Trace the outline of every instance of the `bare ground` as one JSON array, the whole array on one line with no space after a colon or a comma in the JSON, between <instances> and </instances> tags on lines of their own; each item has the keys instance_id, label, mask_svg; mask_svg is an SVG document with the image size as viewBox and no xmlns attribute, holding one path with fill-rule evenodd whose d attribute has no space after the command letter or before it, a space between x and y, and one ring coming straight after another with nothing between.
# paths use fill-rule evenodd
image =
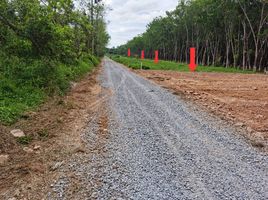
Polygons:
<instances>
[{"instance_id":1,"label":"bare ground","mask_svg":"<svg viewBox=\"0 0 268 200\"><path fill-rule=\"evenodd\" d=\"M108 96L100 96L102 88L97 83L96 78L100 71L100 68L92 74L85 77L80 83L76 84L66 97L58 97L50 100L35 112L27 113L24 118L11 127L7 127L0 125L0 154L8 154L10 158L7 164L0 167L0 199L7 199L14 196L18 199L43 199L52 190L49 187L54 180L58 180L61 175L58 170L54 170L55 164L59 164L73 155L88 154L94 153L103 154L105 143L109 135L107 131L108 125L108 117L105 113L104 102ZM135 72L157 83L179 95L189 100L194 101L204 108L236 124L239 129L243 129L246 135L251 141L252 145L265 150L268 139L268 77L264 75L227 74L209 73L182 73L167 71L137 71ZM80 136L86 126L92 120L93 116L96 118L96 113L100 114L97 118L99 129L98 134L99 140L96 141L91 149L87 149ZM30 154L23 151L23 145L18 144L14 138L10 135L10 130L16 128L22 129L27 135L31 135L34 139L28 147L32 148L37 145L41 146L40 150L35 151ZM72 174L68 174L72 182L67 193L74 197L79 193L82 186L80 180ZM101 179L96 178L92 184L96 187L101 187L102 183Z\"/></svg>"},{"instance_id":2,"label":"bare ground","mask_svg":"<svg viewBox=\"0 0 268 200\"><path fill-rule=\"evenodd\" d=\"M147 78L164 87L173 91L173 93L187 98L186 99L194 101L207 110L220 116L234 123L238 127L244 129L245 136L251 141L252 145L267 150L268 132L268 75L252 74L238 74L216 73L183 73L171 71L150 71L138 70L134 72Z\"/></svg>"},{"instance_id":3,"label":"bare ground","mask_svg":"<svg viewBox=\"0 0 268 200\"><path fill-rule=\"evenodd\" d=\"M47 194L51 181L58 177L58 173L55 169L56 164L60 165L61 162L73 154L84 153L85 149L80 137L81 132L92 116L98 107L102 105L102 100L99 96L101 89L97 82L96 78L101 70L99 66L93 73L89 74L80 82L74 85L73 89L64 97L56 97L50 100L34 112L26 113L24 119L20 120L15 124L10 127L0 125L0 154L9 154L9 159L8 163L0 167L0 199L6 199L13 197L20 199L42 199ZM33 141L26 147L33 148L36 146L42 147L32 153L27 153L23 150L24 146L20 144L11 136L10 131L18 128L23 130L27 136L33 137Z\"/></svg>"}]
</instances>

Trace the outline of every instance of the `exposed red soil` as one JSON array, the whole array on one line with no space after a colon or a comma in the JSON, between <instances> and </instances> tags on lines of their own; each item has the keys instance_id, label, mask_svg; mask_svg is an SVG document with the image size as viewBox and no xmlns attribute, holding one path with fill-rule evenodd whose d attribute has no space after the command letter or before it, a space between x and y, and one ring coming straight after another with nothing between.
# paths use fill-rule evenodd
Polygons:
<instances>
[{"instance_id":1,"label":"exposed red soil","mask_svg":"<svg viewBox=\"0 0 268 200\"><path fill-rule=\"evenodd\" d=\"M244 127L250 139L255 138L255 142L262 140L266 144L268 140L268 76L259 74L240 74L218 73L185 73L170 71L151 71L137 70L135 72L155 82L168 89L171 89L174 93L196 102L201 106L205 107L210 111L224 118L233 122L238 126ZM255 143L255 146L262 146L261 144Z\"/></svg>"}]
</instances>

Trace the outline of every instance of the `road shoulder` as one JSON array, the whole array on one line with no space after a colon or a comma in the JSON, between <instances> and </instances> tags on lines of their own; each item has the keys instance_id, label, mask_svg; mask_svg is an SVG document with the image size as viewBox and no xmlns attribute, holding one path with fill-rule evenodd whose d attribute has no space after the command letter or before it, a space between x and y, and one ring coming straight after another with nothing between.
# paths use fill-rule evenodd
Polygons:
<instances>
[{"instance_id":1,"label":"road shoulder","mask_svg":"<svg viewBox=\"0 0 268 200\"><path fill-rule=\"evenodd\" d=\"M10 157L5 165L0 166L0 177L1 181L0 186L0 198L6 199L15 197L17 199L43 199L51 188L51 181L55 180L59 175L59 169L66 164L65 160L75 154L84 154L86 150L80 136L85 127L94 115L101 103L99 96L101 92L101 87L98 83L97 78L102 69L100 65L93 73L89 74L78 83L73 83L73 87L69 93L63 97L55 97L43 105L35 112L25 114L25 118L19 121L10 127L1 126L2 137L1 140L1 154L6 154ZM32 137L32 142L27 145L19 144L14 138L10 136L10 131L17 128L23 130L26 135Z\"/></svg>"}]
</instances>

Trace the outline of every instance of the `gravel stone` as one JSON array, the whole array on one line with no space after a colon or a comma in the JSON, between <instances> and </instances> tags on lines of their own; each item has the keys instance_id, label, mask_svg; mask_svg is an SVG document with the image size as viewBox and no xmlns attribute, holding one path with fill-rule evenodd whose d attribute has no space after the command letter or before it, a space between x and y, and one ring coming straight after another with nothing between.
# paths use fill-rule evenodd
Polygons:
<instances>
[{"instance_id":1,"label":"gravel stone","mask_svg":"<svg viewBox=\"0 0 268 200\"><path fill-rule=\"evenodd\" d=\"M0 166L4 165L8 162L9 158L9 155L0 155Z\"/></svg>"},{"instance_id":2,"label":"gravel stone","mask_svg":"<svg viewBox=\"0 0 268 200\"><path fill-rule=\"evenodd\" d=\"M9 132L16 138L20 138L25 136L24 132L22 130L18 129L15 129Z\"/></svg>"},{"instance_id":3,"label":"gravel stone","mask_svg":"<svg viewBox=\"0 0 268 200\"><path fill-rule=\"evenodd\" d=\"M100 139L98 132L97 116L92 119L83 135L83 139L87 144L86 148L91 149L98 140L103 142L102 153L95 152L88 154L76 154L68 164L68 170L78 176L82 186L75 195L69 196L64 188L71 182L67 177L63 177L58 181L54 190L58 194L56 199L180 199L254 199L263 200L268 199L268 159L266 155L253 148L236 130L235 126L231 125L217 117L202 111L198 106L179 98L168 91L133 73L121 65L105 57L104 62L104 71L99 78L103 87L111 90L113 95L107 100L108 106L109 125L108 129L109 137Z\"/></svg>"}]
</instances>

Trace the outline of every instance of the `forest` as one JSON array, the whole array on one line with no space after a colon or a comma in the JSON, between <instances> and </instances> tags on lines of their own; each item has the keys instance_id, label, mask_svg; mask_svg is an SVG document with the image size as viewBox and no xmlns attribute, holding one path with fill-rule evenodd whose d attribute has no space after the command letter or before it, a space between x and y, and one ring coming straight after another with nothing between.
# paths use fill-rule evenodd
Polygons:
<instances>
[{"instance_id":1,"label":"forest","mask_svg":"<svg viewBox=\"0 0 268 200\"><path fill-rule=\"evenodd\" d=\"M127 49L130 48L133 55L139 56L142 49L145 50L145 56L148 58L154 58L154 50L159 50L159 58L165 60L171 60L181 62L189 62L189 49L195 46L197 53L196 61L199 65L210 66L223 66L227 68L237 68L262 72L268 70L268 0L181 0L174 11L167 12L165 17L158 17L148 24L146 32L133 38L125 44L115 48L109 49L109 52L113 54L127 55Z\"/></svg>"},{"instance_id":2,"label":"forest","mask_svg":"<svg viewBox=\"0 0 268 200\"><path fill-rule=\"evenodd\" d=\"M22 112L43 102L46 97L56 94L63 94L68 90L70 83L86 73L99 63L99 58L104 55L105 47L109 40L109 36L106 30L106 24L104 19L105 11L104 4L99 0L28 0L1 0L0 5L0 121L9 123L14 121Z\"/></svg>"}]
</instances>

